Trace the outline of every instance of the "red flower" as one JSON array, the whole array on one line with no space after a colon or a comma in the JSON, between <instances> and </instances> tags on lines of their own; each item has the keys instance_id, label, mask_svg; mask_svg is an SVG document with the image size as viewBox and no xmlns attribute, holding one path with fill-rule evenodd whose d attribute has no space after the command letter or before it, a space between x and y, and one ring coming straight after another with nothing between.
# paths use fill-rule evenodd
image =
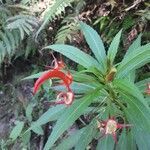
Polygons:
<instances>
[{"instance_id":1,"label":"red flower","mask_svg":"<svg viewBox=\"0 0 150 150\"><path fill-rule=\"evenodd\" d=\"M34 85L34 88L33 93L35 94L38 90L39 88L46 80L54 78L58 78L62 80L63 82L61 84L66 86L67 90L67 92L61 92L61 93L57 95L57 100L59 100L53 103L56 104L62 104L71 105L73 101L74 97L74 93L72 91L70 87L70 85L72 82L73 78L69 71L66 73L62 72L61 69L65 67L65 63L64 65L63 61L57 61L54 57L54 61L52 63L53 67L50 68L54 68L53 69L46 72L40 77L37 80Z\"/></svg>"},{"instance_id":2,"label":"red flower","mask_svg":"<svg viewBox=\"0 0 150 150\"><path fill-rule=\"evenodd\" d=\"M148 83L147 86L147 88L145 92L147 95L150 95L150 83Z\"/></svg>"},{"instance_id":3,"label":"red flower","mask_svg":"<svg viewBox=\"0 0 150 150\"><path fill-rule=\"evenodd\" d=\"M70 84L71 84L73 79L72 78L71 74L69 72L66 74L61 71L57 70L58 69L54 69L52 70L51 70L45 73L40 77L39 77L37 81L35 82L34 87L33 93L35 94L38 90L41 85L47 80L53 78L58 78L62 80L63 80L64 85L65 85L69 92L70 88Z\"/></svg>"},{"instance_id":4,"label":"red flower","mask_svg":"<svg viewBox=\"0 0 150 150\"><path fill-rule=\"evenodd\" d=\"M53 60L51 65L54 66L53 69L58 69L59 70L64 68L65 66L65 64L62 60L58 61L55 59Z\"/></svg>"},{"instance_id":5,"label":"red flower","mask_svg":"<svg viewBox=\"0 0 150 150\"><path fill-rule=\"evenodd\" d=\"M47 70L48 69L55 69L60 70L64 68L65 68L65 64L62 60L58 61L57 62L56 58L52 61L51 66L45 66Z\"/></svg>"},{"instance_id":6,"label":"red flower","mask_svg":"<svg viewBox=\"0 0 150 150\"><path fill-rule=\"evenodd\" d=\"M117 143L117 139L116 134L117 129L121 129L127 127L131 127L131 125L129 124L120 124L113 118L115 117L111 117L111 118L105 121L104 121L99 122L98 120L98 128L99 128L101 132L103 132L102 136L99 138L101 138L106 135L108 134L112 135L113 138L116 143Z\"/></svg>"},{"instance_id":7,"label":"red flower","mask_svg":"<svg viewBox=\"0 0 150 150\"><path fill-rule=\"evenodd\" d=\"M57 100L59 100L54 103L58 104L64 104L64 103L68 106L72 104L74 97L74 93L71 91L67 91L69 92L61 92L61 93L57 95Z\"/></svg>"}]
</instances>

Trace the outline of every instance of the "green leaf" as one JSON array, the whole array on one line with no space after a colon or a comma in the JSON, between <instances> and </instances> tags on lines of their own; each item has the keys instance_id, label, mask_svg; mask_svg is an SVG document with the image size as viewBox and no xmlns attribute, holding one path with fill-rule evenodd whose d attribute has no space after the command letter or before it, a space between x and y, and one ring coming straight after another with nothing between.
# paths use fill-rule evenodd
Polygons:
<instances>
[{"instance_id":1,"label":"green leaf","mask_svg":"<svg viewBox=\"0 0 150 150\"><path fill-rule=\"evenodd\" d=\"M10 49L15 50L16 46L15 48L15 40L12 33L10 31L6 30L5 31L5 32L10 42L10 44L12 48Z\"/></svg>"},{"instance_id":2,"label":"green leaf","mask_svg":"<svg viewBox=\"0 0 150 150\"><path fill-rule=\"evenodd\" d=\"M44 134L44 132L41 126L34 126L34 125L32 126L32 123L31 126L32 126L32 131L35 132L36 134L38 134L38 135L43 135ZM33 123L34 124L34 123Z\"/></svg>"},{"instance_id":3,"label":"green leaf","mask_svg":"<svg viewBox=\"0 0 150 150\"><path fill-rule=\"evenodd\" d=\"M142 34L139 34L138 38L131 44L126 53L124 57L128 57L128 56L131 52L135 51L136 54L136 49L141 46L141 38ZM135 70L132 71L131 70L127 76L128 80L132 82L136 81L135 80L135 76L136 78L135 74Z\"/></svg>"},{"instance_id":4,"label":"green leaf","mask_svg":"<svg viewBox=\"0 0 150 150\"><path fill-rule=\"evenodd\" d=\"M136 49L136 54L135 51L130 52L128 55L128 57L125 57L120 64L117 69L117 72L116 77L118 78L122 78L126 76L129 72L139 68L145 64L149 62L150 62L150 44L146 44L146 45L140 47Z\"/></svg>"},{"instance_id":5,"label":"green leaf","mask_svg":"<svg viewBox=\"0 0 150 150\"><path fill-rule=\"evenodd\" d=\"M134 96L136 98L146 106L147 104L145 102L144 98L142 94L139 90L135 85L134 83L127 81L129 80L123 79L122 80L120 79L116 80L113 81L115 82L113 82L119 90L123 91L124 92L129 95Z\"/></svg>"},{"instance_id":6,"label":"green leaf","mask_svg":"<svg viewBox=\"0 0 150 150\"><path fill-rule=\"evenodd\" d=\"M74 146L76 146L74 145L78 142L81 135L85 128L84 128L82 129L81 129L77 131L74 132L76 133L73 133L67 138L62 141L54 150L68 150L72 148Z\"/></svg>"},{"instance_id":7,"label":"green leaf","mask_svg":"<svg viewBox=\"0 0 150 150\"><path fill-rule=\"evenodd\" d=\"M93 85L82 83L74 82L71 84L71 88L74 93L79 94L86 93L90 91L95 89L97 87L91 86ZM66 89L64 86L60 85L51 87L53 89L57 91L65 91Z\"/></svg>"},{"instance_id":8,"label":"green leaf","mask_svg":"<svg viewBox=\"0 0 150 150\"><path fill-rule=\"evenodd\" d=\"M98 131L96 127L94 126L98 124L95 122L96 121L92 121L91 124L87 125L81 135L79 139L77 144L76 145L75 150L85 150L88 145L96 135L97 131ZM92 123L94 122L95 124Z\"/></svg>"},{"instance_id":9,"label":"green leaf","mask_svg":"<svg viewBox=\"0 0 150 150\"><path fill-rule=\"evenodd\" d=\"M22 139L24 145L27 145L30 141L31 135L31 131L30 131L26 133L22 136L21 140Z\"/></svg>"},{"instance_id":10,"label":"green leaf","mask_svg":"<svg viewBox=\"0 0 150 150\"><path fill-rule=\"evenodd\" d=\"M114 147L115 143L111 135L107 135L105 136L100 139L96 148L96 150L114 150Z\"/></svg>"},{"instance_id":11,"label":"green leaf","mask_svg":"<svg viewBox=\"0 0 150 150\"><path fill-rule=\"evenodd\" d=\"M26 113L25 111L27 119L31 122L32 120L32 113L34 106L34 104L30 103L29 103L26 109Z\"/></svg>"},{"instance_id":12,"label":"green leaf","mask_svg":"<svg viewBox=\"0 0 150 150\"><path fill-rule=\"evenodd\" d=\"M136 76L136 71L134 70L132 71L130 71L128 75L126 77L127 80L134 83Z\"/></svg>"},{"instance_id":13,"label":"green leaf","mask_svg":"<svg viewBox=\"0 0 150 150\"><path fill-rule=\"evenodd\" d=\"M70 59L83 66L86 68L93 67L91 66L101 69L99 64L94 58L87 54L75 47L69 45L59 44L54 44L56 45L51 45L44 48L45 49L51 49L62 54Z\"/></svg>"},{"instance_id":14,"label":"green leaf","mask_svg":"<svg viewBox=\"0 0 150 150\"><path fill-rule=\"evenodd\" d=\"M52 81L53 80L49 79L45 81L43 85L43 87L44 91L48 93L50 89L50 88L52 85Z\"/></svg>"},{"instance_id":15,"label":"green leaf","mask_svg":"<svg viewBox=\"0 0 150 150\"><path fill-rule=\"evenodd\" d=\"M90 75L88 75L83 72L72 72L73 77L74 81L75 81L83 83L88 83L89 82L93 83L97 83L97 80L95 79L96 78Z\"/></svg>"},{"instance_id":16,"label":"green leaf","mask_svg":"<svg viewBox=\"0 0 150 150\"><path fill-rule=\"evenodd\" d=\"M140 91L144 93L147 88L147 84L150 83L150 78L149 78L142 80L136 83L136 85Z\"/></svg>"},{"instance_id":17,"label":"green leaf","mask_svg":"<svg viewBox=\"0 0 150 150\"><path fill-rule=\"evenodd\" d=\"M120 41L120 37L121 37L122 30L120 30L116 35L112 41L109 47L108 52L108 58L109 60L111 65L113 65L114 61L114 60L116 56Z\"/></svg>"},{"instance_id":18,"label":"green leaf","mask_svg":"<svg viewBox=\"0 0 150 150\"><path fill-rule=\"evenodd\" d=\"M33 79L38 78L43 74L49 71L43 71L45 72L40 72L29 76L22 79L23 80Z\"/></svg>"},{"instance_id":19,"label":"green leaf","mask_svg":"<svg viewBox=\"0 0 150 150\"><path fill-rule=\"evenodd\" d=\"M139 149L146 150L150 147L150 144L148 139L150 138L150 121L149 117L150 115L150 111L148 106L139 90L134 86L135 85L130 83L125 80L124 81L119 80L121 81L116 81L114 82L121 97L121 99L125 104L126 102L127 107L126 108L123 104L122 106L128 120L130 124L132 124L131 130L133 134ZM143 148L142 146L143 144Z\"/></svg>"},{"instance_id":20,"label":"green leaf","mask_svg":"<svg viewBox=\"0 0 150 150\"><path fill-rule=\"evenodd\" d=\"M0 31L0 37L4 43L8 54L10 55L12 51L11 48L10 42L6 34Z\"/></svg>"},{"instance_id":21,"label":"green leaf","mask_svg":"<svg viewBox=\"0 0 150 150\"><path fill-rule=\"evenodd\" d=\"M136 49L141 46L141 38L142 34L139 34L138 38L131 44L126 53L124 57L128 57L129 54L134 51L136 54Z\"/></svg>"},{"instance_id":22,"label":"green leaf","mask_svg":"<svg viewBox=\"0 0 150 150\"><path fill-rule=\"evenodd\" d=\"M16 121L15 123L16 125L11 132L9 137L10 137L13 141L17 139L18 135L19 137L24 126L24 122L20 121Z\"/></svg>"},{"instance_id":23,"label":"green leaf","mask_svg":"<svg viewBox=\"0 0 150 150\"><path fill-rule=\"evenodd\" d=\"M132 123L131 131L133 134L136 141L137 146L138 144L138 149L141 150L149 150L150 144L148 139L150 138L150 122L149 117L150 115L149 108L146 107L136 99L133 97L127 95L127 94L120 91L122 98L128 105L127 109L125 106L124 111L128 120L131 125Z\"/></svg>"},{"instance_id":24,"label":"green leaf","mask_svg":"<svg viewBox=\"0 0 150 150\"><path fill-rule=\"evenodd\" d=\"M145 100L150 107L150 98L147 94L147 97L145 97Z\"/></svg>"},{"instance_id":25,"label":"green leaf","mask_svg":"<svg viewBox=\"0 0 150 150\"><path fill-rule=\"evenodd\" d=\"M127 150L127 141L126 130L123 130L121 133L120 137L119 135L119 140L116 146L116 150Z\"/></svg>"},{"instance_id":26,"label":"green leaf","mask_svg":"<svg viewBox=\"0 0 150 150\"><path fill-rule=\"evenodd\" d=\"M41 116L39 118L37 121L35 121L31 127L31 128L40 126L45 124L49 122L49 121L53 121L57 119L63 112L65 108L65 106L63 105L57 105L57 106L50 108Z\"/></svg>"},{"instance_id":27,"label":"green leaf","mask_svg":"<svg viewBox=\"0 0 150 150\"><path fill-rule=\"evenodd\" d=\"M127 145L126 146L128 150L137 150L137 149L136 145L135 140L132 133L130 132L128 132L127 135Z\"/></svg>"},{"instance_id":28,"label":"green leaf","mask_svg":"<svg viewBox=\"0 0 150 150\"><path fill-rule=\"evenodd\" d=\"M36 38L37 38L39 34L45 27L48 23L49 21L53 21L51 20L53 19L57 16L61 14L63 12L65 12L65 7L70 6L70 2L71 4L72 0L64 0L66 1L62 0L59 0L55 1L52 5L48 5L48 6L44 11L43 13L44 15L43 21L40 27L36 33Z\"/></svg>"},{"instance_id":29,"label":"green leaf","mask_svg":"<svg viewBox=\"0 0 150 150\"><path fill-rule=\"evenodd\" d=\"M80 22L80 26L82 31L89 46L92 51L99 62L101 67L99 68L103 69L100 71L105 72L106 70L106 55L104 46L102 41L100 37L96 31L88 25L82 22Z\"/></svg>"},{"instance_id":30,"label":"green leaf","mask_svg":"<svg viewBox=\"0 0 150 150\"><path fill-rule=\"evenodd\" d=\"M37 129L38 130L37 128L39 128L43 125L51 121L54 121L58 119L59 117L63 112L65 108L65 106L63 105L57 105L57 106L50 108L41 116L40 115L39 119L33 122L32 123L30 128L26 130L24 134L25 134L31 130L34 130L36 132L35 130Z\"/></svg>"},{"instance_id":31,"label":"green leaf","mask_svg":"<svg viewBox=\"0 0 150 150\"><path fill-rule=\"evenodd\" d=\"M94 99L98 99L99 95L100 95L100 91L98 90L99 91L95 90L97 91L91 91L91 93L90 93L79 100L78 100L74 103L67 109L66 110L60 117L56 123L56 125L55 125L51 134L48 139L48 140L45 145L44 150L49 150L57 140L63 133L66 130L74 123L74 121L80 117L80 115L82 115L87 107L91 104Z\"/></svg>"}]
</instances>

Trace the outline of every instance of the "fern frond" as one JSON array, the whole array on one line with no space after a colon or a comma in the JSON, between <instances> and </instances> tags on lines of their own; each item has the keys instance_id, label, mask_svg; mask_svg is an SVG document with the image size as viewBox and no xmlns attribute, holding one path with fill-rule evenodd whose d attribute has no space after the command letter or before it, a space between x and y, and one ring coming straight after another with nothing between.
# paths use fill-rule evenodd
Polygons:
<instances>
[{"instance_id":1,"label":"fern frond","mask_svg":"<svg viewBox=\"0 0 150 150\"><path fill-rule=\"evenodd\" d=\"M7 8L0 6L0 23L3 23L11 14L11 13Z\"/></svg>"},{"instance_id":2,"label":"fern frond","mask_svg":"<svg viewBox=\"0 0 150 150\"><path fill-rule=\"evenodd\" d=\"M17 15L13 17L11 17L8 19L7 20L8 25L7 23L7 29L13 30L14 29L18 29L20 32L21 38L23 41L25 34L29 35L33 30L33 28L38 26L38 22L36 18L28 15Z\"/></svg>"},{"instance_id":3,"label":"fern frond","mask_svg":"<svg viewBox=\"0 0 150 150\"><path fill-rule=\"evenodd\" d=\"M0 41L0 65L2 61L3 61L6 54L6 51L4 45L2 41Z\"/></svg>"},{"instance_id":4,"label":"fern frond","mask_svg":"<svg viewBox=\"0 0 150 150\"><path fill-rule=\"evenodd\" d=\"M5 58L9 59L13 57L11 56L17 56L21 51L21 53L27 55L24 53L26 53L22 48L22 50L17 52L17 49L20 45L25 36L28 37L25 35L31 35L31 32L38 26L38 22L36 18L30 15L31 14L28 8L24 6L19 4L17 5L12 5L12 2L11 4L6 2L7 3L0 5L0 64ZM27 42L26 44L28 44Z\"/></svg>"},{"instance_id":5,"label":"fern frond","mask_svg":"<svg viewBox=\"0 0 150 150\"><path fill-rule=\"evenodd\" d=\"M10 30L5 29L2 33L2 31L0 31L0 63L3 61L6 56L11 57L15 52L16 47L18 46L20 41L17 41L13 32L8 31ZM17 33L16 31L15 34Z\"/></svg>"},{"instance_id":6,"label":"fern frond","mask_svg":"<svg viewBox=\"0 0 150 150\"><path fill-rule=\"evenodd\" d=\"M73 0L55 0L55 1L52 6L51 4L43 13L45 14L44 17L42 25L41 25L36 34L36 38L41 31L42 30L43 30L46 24L50 21L52 21L52 19L59 15L63 12L64 12L66 7L69 6L71 6L71 2L75 1Z\"/></svg>"},{"instance_id":7,"label":"fern frond","mask_svg":"<svg viewBox=\"0 0 150 150\"><path fill-rule=\"evenodd\" d=\"M32 36L29 36L27 40L27 44L25 48L25 58L29 58L27 57L31 56L35 54L37 49L37 45L32 43L36 43L35 42Z\"/></svg>"},{"instance_id":8,"label":"fern frond","mask_svg":"<svg viewBox=\"0 0 150 150\"><path fill-rule=\"evenodd\" d=\"M0 37L6 50L9 55L11 54L11 44L8 37L6 36L8 35L0 31Z\"/></svg>"},{"instance_id":9,"label":"fern frond","mask_svg":"<svg viewBox=\"0 0 150 150\"><path fill-rule=\"evenodd\" d=\"M67 39L71 40L72 35L79 29L78 24L74 19L68 16L68 17L64 19L62 23L62 27L59 29L55 38L55 43L65 43Z\"/></svg>"}]
</instances>

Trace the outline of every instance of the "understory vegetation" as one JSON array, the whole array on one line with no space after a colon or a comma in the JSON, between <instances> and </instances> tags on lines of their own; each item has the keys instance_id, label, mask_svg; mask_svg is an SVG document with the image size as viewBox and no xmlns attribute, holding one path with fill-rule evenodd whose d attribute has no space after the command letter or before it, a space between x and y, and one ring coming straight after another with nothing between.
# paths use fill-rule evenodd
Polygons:
<instances>
[{"instance_id":1,"label":"understory vegetation","mask_svg":"<svg viewBox=\"0 0 150 150\"><path fill-rule=\"evenodd\" d=\"M149 150L150 148L150 73L150 34L149 30L150 18L150 5L149 1L143 0L124 1L114 0L41 0L23 0L19 1L5 0L0 0L0 121L0 149L5 150L19 150L23 149L40 150L90 150Z\"/></svg>"}]
</instances>

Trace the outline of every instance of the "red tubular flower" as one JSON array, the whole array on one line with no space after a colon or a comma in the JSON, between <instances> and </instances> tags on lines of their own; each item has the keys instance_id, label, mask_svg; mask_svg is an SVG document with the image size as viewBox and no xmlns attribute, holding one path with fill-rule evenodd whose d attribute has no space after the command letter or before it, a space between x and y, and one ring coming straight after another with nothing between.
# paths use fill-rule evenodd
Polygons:
<instances>
[{"instance_id":1,"label":"red tubular flower","mask_svg":"<svg viewBox=\"0 0 150 150\"><path fill-rule=\"evenodd\" d=\"M148 83L147 86L147 88L145 92L147 95L150 95L150 83Z\"/></svg>"},{"instance_id":2,"label":"red tubular flower","mask_svg":"<svg viewBox=\"0 0 150 150\"><path fill-rule=\"evenodd\" d=\"M123 129L121 128L131 127L131 125L129 124L119 124L114 118L113 116L112 118L108 119L109 120L99 122L98 120L98 128L99 128L101 132L103 132L102 136L99 138L101 138L106 135L108 134L112 135L113 138L116 143L117 143L117 138L116 133L117 129Z\"/></svg>"},{"instance_id":3,"label":"red tubular flower","mask_svg":"<svg viewBox=\"0 0 150 150\"><path fill-rule=\"evenodd\" d=\"M45 73L40 77L39 77L37 81L35 82L34 87L33 93L35 94L38 90L41 85L47 80L51 78L58 78L62 80L63 80L64 85L65 85L69 92L70 90L70 84L71 84L73 79L72 78L71 74L69 72L66 74L61 71L57 69L52 69L54 70L51 70Z\"/></svg>"},{"instance_id":4,"label":"red tubular flower","mask_svg":"<svg viewBox=\"0 0 150 150\"><path fill-rule=\"evenodd\" d=\"M34 85L34 88L33 93L35 94L38 90L39 88L46 80L54 78L58 78L62 80L63 82L59 83L62 85L65 85L67 89L67 92L61 92L61 93L57 95L57 101L55 102L50 102L50 104L66 104L68 106L72 104L74 98L74 94L71 89L70 86L70 85L72 82L73 78L69 71L66 73L62 72L61 69L62 69L66 66L65 65L63 61L57 61L55 57L52 55L54 59L52 62L51 66L45 66L50 69L52 70L50 70L45 73L40 77L37 80Z\"/></svg>"},{"instance_id":5,"label":"red tubular flower","mask_svg":"<svg viewBox=\"0 0 150 150\"><path fill-rule=\"evenodd\" d=\"M55 69L60 70L64 68L65 66L65 64L62 60L58 61L55 59L54 59L51 64L51 66L45 66L47 70L48 69Z\"/></svg>"},{"instance_id":6,"label":"red tubular flower","mask_svg":"<svg viewBox=\"0 0 150 150\"><path fill-rule=\"evenodd\" d=\"M57 100L59 101L56 101L56 104L66 104L68 106L72 104L74 97L74 93L71 91L67 91L69 92L61 92L61 93L57 95Z\"/></svg>"},{"instance_id":7,"label":"red tubular flower","mask_svg":"<svg viewBox=\"0 0 150 150\"><path fill-rule=\"evenodd\" d=\"M55 66L52 68L57 69L59 70L64 68L65 66L64 62L62 60L58 61L55 59L52 61L52 66Z\"/></svg>"}]
</instances>

